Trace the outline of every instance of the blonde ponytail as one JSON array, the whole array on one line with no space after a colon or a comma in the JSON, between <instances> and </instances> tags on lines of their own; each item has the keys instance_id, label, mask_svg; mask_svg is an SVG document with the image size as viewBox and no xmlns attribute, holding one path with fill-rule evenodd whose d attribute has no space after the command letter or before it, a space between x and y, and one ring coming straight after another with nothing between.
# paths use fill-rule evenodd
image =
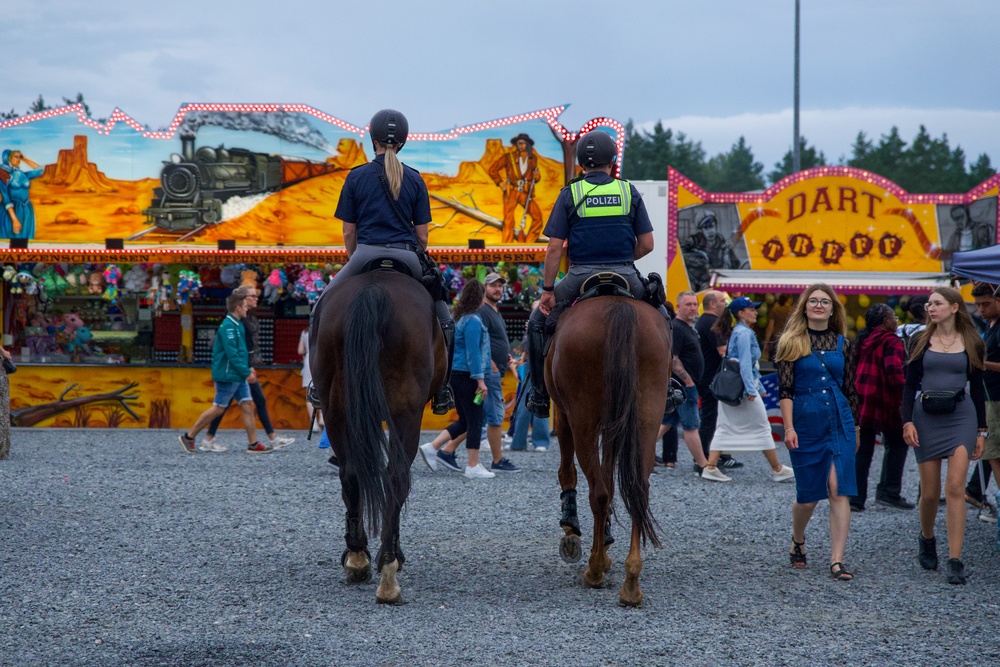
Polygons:
<instances>
[{"instance_id":1,"label":"blonde ponytail","mask_svg":"<svg viewBox=\"0 0 1000 667\"><path fill-rule=\"evenodd\" d=\"M384 166L390 190L394 199L399 199L402 184L403 174L403 167L396 154L397 147L394 145L386 145L384 157Z\"/></svg>"}]
</instances>

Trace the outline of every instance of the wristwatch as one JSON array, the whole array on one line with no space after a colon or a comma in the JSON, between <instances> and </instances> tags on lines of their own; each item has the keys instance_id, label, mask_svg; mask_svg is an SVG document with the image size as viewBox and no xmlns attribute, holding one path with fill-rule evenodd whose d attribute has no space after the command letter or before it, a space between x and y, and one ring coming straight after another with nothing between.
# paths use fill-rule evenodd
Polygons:
<instances>
[{"instance_id":1,"label":"wristwatch","mask_svg":"<svg viewBox=\"0 0 1000 667\"><path fill-rule=\"evenodd\" d=\"M554 286L547 286L543 285L541 289L545 292L554 292L555 287Z\"/></svg>"},{"instance_id":2,"label":"wristwatch","mask_svg":"<svg viewBox=\"0 0 1000 667\"><path fill-rule=\"evenodd\" d=\"M978 436L981 437L985 438L989 438L989 431L985 429L980 429L978 432Z\"/></svg>"}]
</instances>

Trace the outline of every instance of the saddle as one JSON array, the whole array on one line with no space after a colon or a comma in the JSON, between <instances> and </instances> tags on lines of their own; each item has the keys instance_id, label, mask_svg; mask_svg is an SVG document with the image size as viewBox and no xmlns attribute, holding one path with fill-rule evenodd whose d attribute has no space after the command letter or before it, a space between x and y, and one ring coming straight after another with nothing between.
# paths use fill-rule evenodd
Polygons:
<instances>
[{"instance_id":1,"label":"saddle","mask_svg":"<svg viewBox=\"0 0 1000 667\"><path fill-rule=\"evenodd\" d=\"M592 297L601 296L616 296L634 299L627 279L616 272L599 272L586 279L580 289L580 296L575 300L574 304Z\"/></svg>"},{"instance_id":2,"label":"saddle","mask_svg":"<svg viewBox=\"0 0 1000 667\"><path fill-rule=\"evenodd\" d=\"M367 262L362 268L360 274L378 271L391 271L400 273L415 278L405 263L390 257L375 258Z\"/></svg>"}]
</instances>

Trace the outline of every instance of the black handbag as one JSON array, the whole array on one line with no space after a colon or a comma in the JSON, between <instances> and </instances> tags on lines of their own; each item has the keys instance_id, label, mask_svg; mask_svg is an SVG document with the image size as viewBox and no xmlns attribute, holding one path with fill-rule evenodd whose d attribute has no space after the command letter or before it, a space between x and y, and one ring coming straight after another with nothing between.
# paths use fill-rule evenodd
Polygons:
<instances>
[{"instance_id":1,"label":"black handbag","mask_svg":"<svg viewBox=\"0 0 1000 667\"><path fill-rule=\"evenodd\" d=\"M745 386L740 371L740 365L738 360L729 358L727 344L727 355L721 360L719 369L709 385L709 390L719 401L734 407L740 405L745 393Z\"/></svg>"},{"instance_id":2,"label":"black handbag","mask_svg":"<svg viewBox=\"0 0 1000 667\"><path fill-rule=\"evenodd\" d=\"M948 414L954 412L959 401L964 400L965 396L965 389L957 391L945 390L932 390L922 391L920 397L920 403L924 412L928 414Z\"/></svg>"},{"instance_id":3,"label":"black handbag","mask_svg":"<svg viewBox=\"0 0 1000 667\"><path fill-rule=\"evenodd\" d=\"M2 360L2 364L5 372L8 375L14 374L16 372L17 368L13 361L4 357Z\"/></svg>"}]
</instances>

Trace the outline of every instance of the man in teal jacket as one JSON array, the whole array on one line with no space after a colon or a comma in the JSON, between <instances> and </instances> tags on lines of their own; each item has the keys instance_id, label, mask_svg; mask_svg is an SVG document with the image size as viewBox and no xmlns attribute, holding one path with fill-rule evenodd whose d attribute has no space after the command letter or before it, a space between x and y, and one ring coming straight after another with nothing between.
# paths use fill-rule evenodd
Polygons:
<instances>
[{"instance_id":1,"label":"man in teal jacket","mask_svg":"<svg viewBox=\"0 0 1000 667\"><path fill-rule=\"evenodd\" d=\"M212 376L216 392L213 403L197 420L192 428L178 437L185 452L192 454L196 453L195 438L214 418L224 413L231 401L236 400L240 407L248 441L248 453L271 453L273 449L272 445L258 442L255 429L254 407L248 383L255 383L257 379L256 372L249 366L245 329L242 321L247 313L246 295L235 291L227 299L227 316L219 326L213 346L212 357Z\"/></svg>"}]
</instances>

